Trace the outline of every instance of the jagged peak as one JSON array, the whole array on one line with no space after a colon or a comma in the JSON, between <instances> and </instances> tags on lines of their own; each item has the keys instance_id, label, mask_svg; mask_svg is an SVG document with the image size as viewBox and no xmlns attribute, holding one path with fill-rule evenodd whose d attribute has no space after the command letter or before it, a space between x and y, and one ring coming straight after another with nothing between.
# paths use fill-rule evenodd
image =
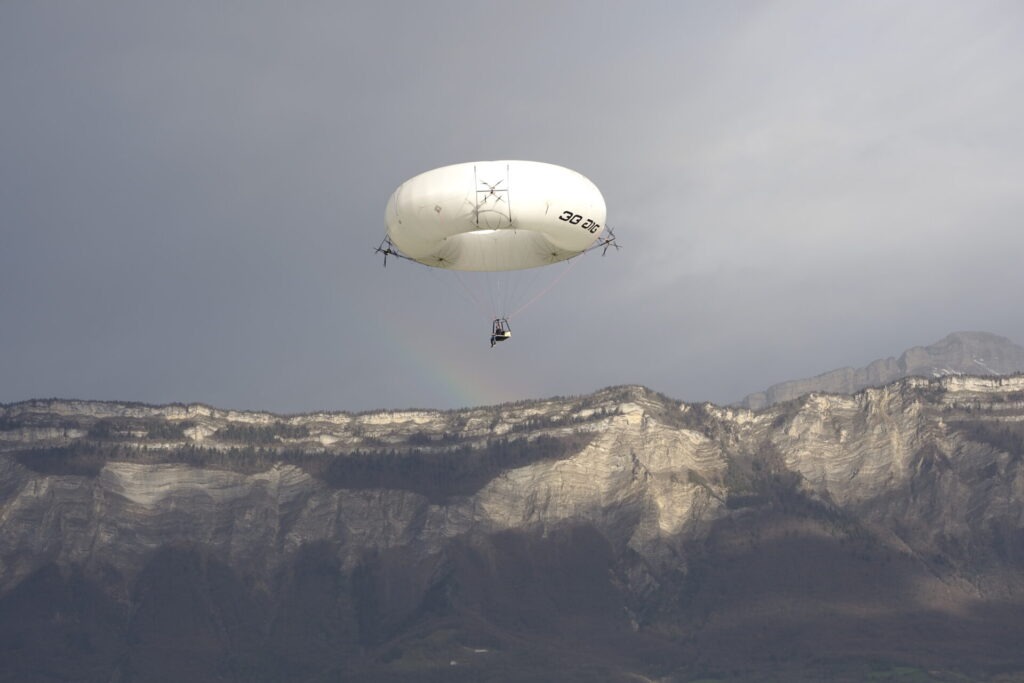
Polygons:
<instances>
[{"instance_id":1,"label":"jagged peak","mask_svg":"<svg viewBox=\"0 0 1024 683\"><path fill-rule=\"evenodd\" d=\"M898 358L892 357L876 360L862 368L845 367L808 378L793 380L776 384L763 391L749 395L737 404L756 410L812 392L851 394L871 386L881 386L906 376L939 377L949 375L1007 375L1024 371L1024 348L1004 337L986 332L963 331L952 333L930 346L916 346L906 350Z\"/></svg>"}]
</instances>

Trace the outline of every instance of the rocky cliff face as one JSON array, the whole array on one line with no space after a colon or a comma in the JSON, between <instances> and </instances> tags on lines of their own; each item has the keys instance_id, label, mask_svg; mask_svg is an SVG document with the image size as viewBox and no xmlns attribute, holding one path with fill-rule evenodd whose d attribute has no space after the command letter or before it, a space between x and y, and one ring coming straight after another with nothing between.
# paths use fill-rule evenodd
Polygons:
<instances>
[{"instance_id":1,"label":"rocky cliff face","mask_svg":"<svg viewBox=\"0 0 1024 683\"><path fill-rule=\"evenodd\" d=\"M761 411L682 404L640 387L617 387L588 396L467 410L283 416L215 410L206 406L152 406L70 401L34 401L0 406L0 677L12 680L457 680L545 678L596 680L756 678L758 671L800 679L858 680L909 665L985 678L1024 669L1024 376L912 378L847 396L815 394Z\"/></svg>"},{"instance_id":2,"label":"rocky cliff face","mask_svg":"<svg viewBox=\"0 0 1024 683\"><path fill-rule=\"evenodd\" d=\"M899 357L876 360L864 368L842 368L812 378L789 381L775 385L765 391L749 395L740 402L742 406L757 410L776 403L790 400L814 392L851 394L868 387L879 386L909 376L935 377L959 374L972 376L983 375L1008 375L1024 371L1024 348L1003 337L983 332L957 332L930 346L910 348Z\"/></svg>"}]
</instances>

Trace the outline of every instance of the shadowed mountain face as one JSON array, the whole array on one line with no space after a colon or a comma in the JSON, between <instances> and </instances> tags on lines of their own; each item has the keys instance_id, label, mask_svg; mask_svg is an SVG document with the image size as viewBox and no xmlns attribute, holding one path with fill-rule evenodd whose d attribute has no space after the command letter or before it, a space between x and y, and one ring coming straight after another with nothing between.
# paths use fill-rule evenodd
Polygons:
<instances>
[{"instance_id":1,"label":"shadowed mountain face","mask_svg":"<svg viewBox=\"0 0 1024 683\"><path fill-rule=\"evenodd\" d=\"M744 407L757 410L773 404L794 399L813 392L851 394L872 386L880 386L908 376L936 377L954 374L977 376L990 375L1006 375L1024 372L1024 348L1005 338L985 332L957 332L930 346L910 348L899 357L876 360L863 369L844 368L828 372L812 378L789 381L774 385L765 391L748 395L739 403Z\"/></svg>"},{"instance_id":2,"label":"shadowed mountain face","mask_svg":"<svg viewBox=\"0 0 1024 683\"><path fill-rule=\"evenodd\" d=\"M193 407L39 400L0 408L0 680L168 681L795 680L1024 680L1024 377L910 378L852 395L814 395L755 411L679 403L639 387L613 388L587 396L460 411L281 416Z\"/></svg>"}]
</instances>

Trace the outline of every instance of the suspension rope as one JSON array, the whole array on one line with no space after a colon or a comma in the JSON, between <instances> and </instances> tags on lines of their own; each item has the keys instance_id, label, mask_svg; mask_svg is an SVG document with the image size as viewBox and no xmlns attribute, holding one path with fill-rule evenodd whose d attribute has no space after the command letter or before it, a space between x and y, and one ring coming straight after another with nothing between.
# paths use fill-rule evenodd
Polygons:
<instances>
[{"instance_id":1,"label":"suspension rope","mask_svg":"<svg viewBox=\"0 0 1024 683\"><path fill-rule=\"evenodd\" d=\"M509 320L523 311L547 293L566 275L577 265L578 259L574 257L557 277L542 290L508 316Z\"/></svg>"}]
</instances>

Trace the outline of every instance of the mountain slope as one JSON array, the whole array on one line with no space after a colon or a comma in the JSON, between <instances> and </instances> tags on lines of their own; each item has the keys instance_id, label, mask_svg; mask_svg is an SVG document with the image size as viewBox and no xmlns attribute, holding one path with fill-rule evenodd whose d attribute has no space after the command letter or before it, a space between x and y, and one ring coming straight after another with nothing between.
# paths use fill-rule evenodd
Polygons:
<instances>
[{"instance_id":1,"label":"mountain slope","mask_svg":"<svg viewBox=\"0 0 1024 683\"><path fill-rule=\"evenodd\" d=\"M816 394L760 411L682 404L640 387L619 387L584 396L468 410L284 416L216 410L208 407L33 400L0 408L0 680L385 680L760 680L856 680L892 678L913 669L922 679L1019 680L1024 670L1024 377L909 378L850 396Z\"/></svg>"}]
</instances>

